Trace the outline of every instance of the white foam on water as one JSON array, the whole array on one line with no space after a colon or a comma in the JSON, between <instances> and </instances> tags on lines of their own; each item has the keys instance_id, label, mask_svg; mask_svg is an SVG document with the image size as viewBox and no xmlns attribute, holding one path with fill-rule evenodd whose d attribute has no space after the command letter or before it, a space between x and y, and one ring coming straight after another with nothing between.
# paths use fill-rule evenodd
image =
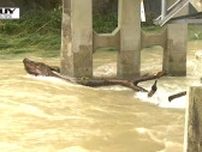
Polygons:
<instances>
[{"instance_id":1,"label":"white foam on water","mask_svg":"<svg viewBox=\"0 0 202 152\"><path fill-rule=\"evenodd\" d=\"M146 128L135 128L135 131L141 135L148 135L149 138L158 143L163 143L163 139L159 136L159 138L157 134L160 134L158 135L163 134L157 131Z\"/></svg>"},{"instance_id":2,"label":"white foam on water","mask_svg":"<svg viewBox=\"0 0 202 152\"><path fill-rule=\"evenodd\" d=\"M94 89L99 90L104 90L111 91L109 90L114 91L122 91L129 90L129 88L117 85L113 85L115 86L105 86L97 88Z\"/></svg>"},{"instance_id":3,"label":"white foam on water","mask_svg":"<svg viewBox=\"0 0 202 152\"><path fill-rule=\"evenodd\" d=\"M18 151L22 151L22 147L19 145L15 143L3 142L4 141L0 142L0 146L1 152L11 152Z\"/></svg>"},{"instance_id":4,"label":"white foam on water","mask_svg":"<svg viewBox=\"0 0 202 152\"><path fill-rule=\"evenodd\" d=\"M182 151L183 147L183 144L181 144L174 142L168 141L166 141L164 142L165 148L159 151L156 152L173 152L178 151L176 152Z\"/></svg>"},{"instance_id":5,"label":"white foam on water","mask_svg":"<svg viewBox=\"0 0 202 152\"><path fill-rule=\"evenodd\" d=\"M148 131L147 130L146 128L135 128L135 131L139 133L140 134L144 134Z\"/></svg>"},{"instance_id":6,"label":"white foam on water","mask_svg":"<svg viewBox=\"0 0 202 152\"><path fill-rule=\"evenodd\" d=\"M185 109L186 107L187 97L186 96L182 96L182 97L177 98L173 100L170 102L167 100L166 102L162 102L159 106L159 107L164 108L170 108Z\"/></svg>"},{"instance_id":7,"label":"white foam on water","mask_svg":"<svg viewBox=\"0 0 202 152\"><path fill-rule=\"evenodd\" d=\"M168 98L172 93L173 95L173 93L166 91L168 90L159 89L152 97L148 97L147 93L143 92L138 92L135 94L135 98L137 98L141 101L143 102L147 102L158 106L158 107L165 108L171 108L184 109L186 107L186 103L187 99L186 96L180 97L175 99L170 102L169 103Z\"/></svg>"},{"instance_id":8,"label":"white foam on water","mask_svg":"<svg viewBox=\"0 0 202 152\"><path fill-rule=\"evenodd\" d=\"M28 78L34 80L45 82L47 82L55 86L55 87L58 86L68 86L73 87L86 88L87 86L80 85L76 83L72 83L62 79L54 77L48 76L36 76L27 74L25 77L26 78Z\"/></svg>"},{"instance_id":9,"label":"white foam on water","mask_svg":"<svg viewBox=\"0 0 202 152\"><path fill-rule=\"evenodd\" d=\"M68 83L68 82L62 79L54 77L46 76L37 76L29 75L29 73L26 77L36 80L45 81L53 83L62 84L64 84L64 82L67 83Z\"/></svg>"}]
</instances>

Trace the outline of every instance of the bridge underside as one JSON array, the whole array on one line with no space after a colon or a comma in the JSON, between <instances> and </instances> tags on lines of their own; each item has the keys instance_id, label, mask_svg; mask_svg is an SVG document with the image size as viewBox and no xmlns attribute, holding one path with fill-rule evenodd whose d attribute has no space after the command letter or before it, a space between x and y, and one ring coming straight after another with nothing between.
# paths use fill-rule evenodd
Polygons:
<instances>
[{"instance_id":1,"label":"bridge underside","mask_svg":"<svg viewBox=\"0 0 202 152\"><path fill-rule=\"evenodd\" d=\"M199 12L194 14L188 15L186 15L178 17L172 18L169 22L169 23L178 24L202 24L202 12Z\"/></svg>"},{"instance_id":2,"label":"bridge underside","mask_svg":"<svg viewBox=\"0 0 202 152\"><path fill-rule=\"evenodd\" d=\"M117 75L119 78L128 79L133 79L140 75L140 54L142 48L152 45L160 45L164 48L163 65L163 70L170 75L177 76L186 76L186 60L187 28L187 24L180 25L176 24L168 24L163 32L155 35L149 35L141 31L140 12L140 0L119 0L119 23L117 28L113 33L107 34L98 34L93 32L92 23L92 0L63 0L63 12L62 35L61 68L63 74L78 77L92 77L93 70L92 61L93 51L100 47L114 47L119 50L118 54Z\"/></svg>"}]
</instances>

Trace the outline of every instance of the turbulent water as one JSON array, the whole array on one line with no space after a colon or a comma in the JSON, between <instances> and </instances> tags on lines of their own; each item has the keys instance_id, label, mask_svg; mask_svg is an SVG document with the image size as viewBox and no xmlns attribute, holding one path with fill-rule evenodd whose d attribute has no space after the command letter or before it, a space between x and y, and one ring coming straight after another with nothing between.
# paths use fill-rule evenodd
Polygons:
<instances>
[{"instance_id":1,"label":"turbulent water","mask_svg":"<svg viewBox=\"0 0 202 152\"><path fill-rule=\"evenodd\" d=\"M91 88L71 84L55 78L39 77L29 76L24 70L21 60L0 60L0 66L1 71L0 80L0 151L5 152L101 152L182 152L183 146L184 122L184 108L187 101L186 97L180 98L169 103L166 98L171 94L187 90L188 86L199 83L200 72L198 70L200 63L195 57L195 52L202 48L201 42L189 42L188 63L188 76L185 78L173 78L169 77L161 79L158 84L158 90L154 97L150 99L143 93L135 93L128 89L118 86L113 87ZM107 76L114 75L116 70L115 59L117 55L113 52L100 51L95 54L94 63L95 75L103 75ZM142 73L154 73L161 70L162 49L158 47L142 50ZM35 58L35 60L42 60L47 63L55 65L59 63L58 59L43 59ZM141 84L143 87L148 88L153 84L153 80Z\"/></svg>"}]
</instances>

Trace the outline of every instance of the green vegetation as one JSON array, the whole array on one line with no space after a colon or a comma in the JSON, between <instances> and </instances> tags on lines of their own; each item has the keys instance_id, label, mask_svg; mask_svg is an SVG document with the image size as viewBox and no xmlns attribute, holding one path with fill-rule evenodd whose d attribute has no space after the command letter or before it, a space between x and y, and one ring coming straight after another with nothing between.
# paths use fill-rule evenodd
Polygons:
<instances>
[{"instance_id":1,"label":"green vegetation","mask_svg":"<svg viewBox=\"0 0 202 152\"><path fill-rule=\"evenodd\" d=\"M190 40L202 40L202 25L196 25L192 24L194 25L189 25L189 29L188 27L189 31L188 35L189 39Z\"/></svg>"},{"instance_id":2,"label":"green vegetation","mask_svg":"<svg viewBox=\"0 0 202 152\"><path fill-rule=\"evenodd\" d=\"M147 25L144 26L143 24L142 29L143 31L148 32L154 33L155 32L159 32L163 29L159 26L154 26L156 25L145 26Z\"/></svg>"},{"instance_id":3,"label":"green vegetation","mask_svg":"<svg viewBox=\"0 0 202 152\"><path fill-rule=\"evenodd\" d=\"M96 32L101 33L111 33L118 25L118 18L116 13L109 13L104 15L98 14L94 15L93 18L93 27Z\"/></svg>"},{"instance_id":4,"label":"green vegetation","mask_svg":"<svg viewBox=\"0 0 202 152\"><path fill-rule=\"evenodd\" d=\"M19 57L27 55L33 55L45 57L54 57L59 55L61 36L60 37L61 31L61 9L56 9L58 10L47 11L31 12L25 14L27 15L22 16L20 20L8 20L0 21L0 58L8 58Z\"/></svg>"},{"instance_id":5,"label":"green vegetation","mask_svg":"<svg viewBox=\"0 0 202 152\"><path fill-rule=\"evenodd\" d=\"M45 57L54 57L59 55L60 39L59 35L53 34L48 33L48 34L41 35L38 33L34 33L32 34L28 34L24 36L8 35L4 34L0 34L0 58L19 57L26 55L33 55Z\"/></svg>"},{"instance_id":6,"label":"green vegetation","mask_svg":"<svg viewBox=\"0 0 202 152\"><path fill-rule=\"evenodd\" d=\"M58 57L60 53L61 31L61 8L50 11L44 11L42 10L37 12L35 11L31 12L27 12L24 16L22 16L20 20L0 20L0 59L5 58L22 57L32 55L43 57ZM108 13L108 15L100 15L98 14L93 17L93 26L95 30L99 33L105 33L112 32L117 26L117 13ZM193 40L202 39L202 30L201 25L190 25L188 34L189 40ZM155 26L147 26L143 25L143 30L147 32L159 32L161 29L161 27Z\"/></svg>"}]
</instances>

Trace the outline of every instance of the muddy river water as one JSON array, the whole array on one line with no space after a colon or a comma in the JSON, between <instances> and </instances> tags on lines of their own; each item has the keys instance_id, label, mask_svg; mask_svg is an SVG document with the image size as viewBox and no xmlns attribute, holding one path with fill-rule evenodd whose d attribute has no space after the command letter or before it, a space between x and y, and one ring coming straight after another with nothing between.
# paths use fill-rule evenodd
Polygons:
<instances>
[{"instance_id":1,"label":"muddy river water","mask_svg":"<svg viewBox=\"0 0 202 152\"><path fill-rule=\"evenodd\" d=\"M181 91L187 90L189 86L199 83L200 73L197 69L200 65L199 61L195 59L195 52L202 49L202 41L189 42L188 61L188 74L186 78L169 77L163 78L159 81L158 90L154 97L148 99L145 93L136 93L131 90L119 86L96 88L91 88L78 85L74 85L58 79L49 77L36 77L28 75L24 70L21 59L5 60L0 60L0 69L1 71L0 80L0 152L182 152L183 148L184 124L185 105L187 101L187 97L183 97L175 100L169 103L166 98L171 94ZM115 52L102 51L96 52L94 61L95 75L113 75L116 70L116 66L115 62L116 56ZM154 73L161 70L162 49L158 47L153 47L142 51L142 73ZM59 59L54 58L46 59L31 57L33 59L45 62L49 64L56 65L59 63ZM153 80L140 84L147 89L153 84Z\"/></svg>"}]
</instances>

